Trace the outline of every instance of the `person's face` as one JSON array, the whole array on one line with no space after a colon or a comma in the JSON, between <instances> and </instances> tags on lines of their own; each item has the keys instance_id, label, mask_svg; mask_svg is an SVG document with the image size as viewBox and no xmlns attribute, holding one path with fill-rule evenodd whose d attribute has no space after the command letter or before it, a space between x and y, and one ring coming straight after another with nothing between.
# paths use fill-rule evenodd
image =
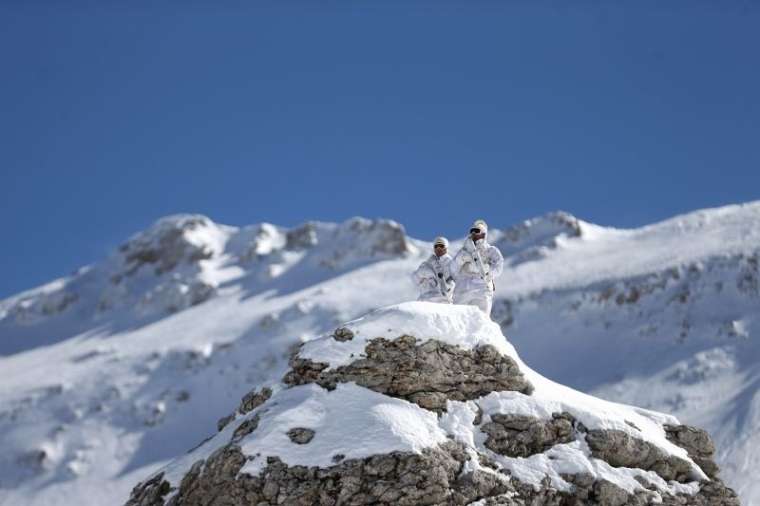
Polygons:
<instances>
[{"instance_id":1,"label":"person's face","mask_svg":"<svg viewBox=\"0 0 760 506\"><path fill-rule=\"evenodd\" d=\"M484 239L486 234L481 229L477 228L474 228L470 230L470 236L474 242L481 239Z\"/></svg>"},{"instance_id":2,"label":"person's face","mask_svg":"<svg viewBox=\"0 0 760 506\"><path fill-rule=\"evenodd\" d=\"M439 257L445 254L446 254L447 250L446 246L441 244L437 244L435 245L434 246L434 250L435 254Z\"/></svg>"}]
</instances>

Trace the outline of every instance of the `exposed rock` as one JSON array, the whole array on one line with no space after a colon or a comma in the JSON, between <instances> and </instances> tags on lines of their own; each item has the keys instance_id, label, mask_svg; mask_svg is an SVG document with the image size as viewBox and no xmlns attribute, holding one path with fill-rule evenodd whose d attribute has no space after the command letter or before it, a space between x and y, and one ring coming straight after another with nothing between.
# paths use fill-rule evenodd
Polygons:
<instances>
[{"instance_id":1,"label":"exposed rock","mask_svg":"<svg viewBox=\"0 0 760 506\"><path fill-rule=\"evenodd\" d=\"M161 310L173 313L204 302L216 294L216 287L199 280L184 280L178 276L168 281L157 285L143 295L139 303L140 309L146 313Z\"/></svg>"},{"instance_id":2,"label":"exposed rock","mask_svg":"<svg viewBox=\"0 0 760 506\"><path fill-rule=\"evenodd\" d=\"M511 414L495 414L491 416L491 421L482 426L481 430L489 435L484 445L494 452L511 457L527 457L537 453L541 453L557 444L569 443L575 439L573 433L573 417L566 413L554 413L551 420L545 420L527 416Z\"/></svg>"},{"instance_id":3,"label":"exposed rock","mask_svg":"<svg viewBox=\"0 0 760 506\"><path fill-rule=\"evenodd\" d=\"M213 251L205 245L198 245L187 239L186 232L210 225L211 221L207 218L202 216L172 216L160 220L148 230L137 235L120 247L126 267L125 274L132 275L144 265L154 265L156 275L173 270L180 262L186 261L191 262L209 258L213 255Z\"/></svg>"},{"instance_id":4,"label":"exposed rock","mask_svg":"<svg viewBox=\"0 0 760 506\"><path fill-rule=\"evenodd\" d=\"M309 248L316 245L318 242L318 238L316 228L313 223L308 222L289 231L286 234L286 243L285 248L293 250L300 250Z\"/></svg>"},{"instance_id":5,"label":"exposed rock","mask_svg":"<svg viewBox=\"0 0 760 506\"><path fill-rule=\"evenodd\" d=\"M238 408L238 412L242 414L246 414L264 403L272 396L272 390L268 387L264 387L259 390L253 390L248 393L242 398L240 406Z\"/></svg>"},{"instance_id":6,"label":"exposed rock","mask_svg":"<svg viewBox=\"0 0 760 506\"><path fill-rule=\"evenodd\" d=\"M137 485L133 490L130 497L125 506L153 506L164 505L164 498L171 490L171 486L164 478L164 473L162 472Z\"/></svg>"},{"instance_id":7,"label":"exposed rock","mask_svg":"<svg viewBox=\"0 0 760 506\"><path fill-rule=\"evenodd\" d=\"M31 324L39 322L44 318L64 312L69 307L79 300L79 295L64 288L47 293L44 293L27 298L22 298L9 307L6 317L11 318L17 323L22 324ZM4 319L0 314L0 320Z\"/></svg>"},{"instance_id":8,"label":"exposed rock","mask_svg":"<svg viewBox=\"0 0 760 506\"><path fill-rule=\"evenodd\" d=\"M217 427L218 431L220 431L224 429L231 421L235 419L235 413L233 413L221 418L217 421Z\"/></svg>"},{"instance_id":9,"label":"exposed rock","mask_svg":"<svg viewBox=\"0 0 760 506\"><path fill-rule=\"evenodd\" d=\"M340 327L335 330L333 334L333 338L338 341L343 342L347 341L352 340L354 336L353 332L349 329L344 327Z\"/></svg>"},{"instance_id":10,"label":"exposed rock","mask_svg":"<svg viewBox=\"0 0 760 506\"><path fill-rule=\"evenodd\" d=\"M463 505L487 497L503 495L515 491L509 481L494 474L480 471L462 473L468 455L462 446L449 441L437 447L424 450L421 454L397 452L360 459L352 459L328 468L289 466L277 458L267 458L267 465L259 476L238 473L247 459L236 445L230 445L217 451L205 462L196 463L182 481L178 489L167 504L171 506L197 506L215 504L230 506L267 505L284 504L296 506L332 505L391 505L406 506L429 505ZM160 474L134 488L127 506L160 506L170 487ZM516 502L502 504L522 504Z\"/></svg>"},{"instance_id":11,"label":"exposed rock","mask_svg":"<svg viewBox=\"0 0 760 506\"><path fill-rule=\"evenodd\" d=\"M243 439L246 436L253 432L258 426L260 419L258 415L256 415L251 418L244 420L235 430L231 439L232 443L236 443Z\"/></svg>"},{"instance_id":12,"label":"exposed rock","mask_svg":"<svg viewBox=\"0 0 760 506\"><path fill-rule=\"evenodd\" d=\"M435 340L430 340L418 345L413 336L402 336L393 340L379 338L371 340L364 349L366 357L332 370L327 370L329 365L295 357L291 361L292 370L283 378L287 385L299 385L313 382L331 390L338 383L352 382L384 394L405 399L424 408L440 412L445 411L447 400L465 401L474 399L495 391L516 391L530 395L533 388L511 357L501 355L492 345L483 345L471 350L465 349Z\"/></svg>"},{"instance_id":13,"label":"exposed rock","mask_svg":"<svg viewBox=\"0 0 760 506\"><path fill-rule=\"evenodd\" d=\"M650 443L632 436L625 432L616 430L600 430L596 429L586 432L586 441L592 451L592 456L603 460L615 467L628 467L654 471L667 481L673 480L681 482L686 482L696 478L689 462L677 457L665 454L663 450Z\"/></svg>"},{"instance_id":14,"label":"exposed rock","mask_svg":"<svg viewBox=\"0 0 760 506\"><path fill-rule=\"evenodd\" d=\"M685 425L665 425L664 427L668 440L677 445L687 450L689 456L706 474L712 478L716 477L719 471L717 464L713 460L716 449L708 433L701 429Z\"/></svg>"},{"instance_id":15,"label":"exposed rock","mask_svg":"<svg viewBox=\"0 0 760 506\"><path fill-rule=\"evenodd\" d=\"M760 253L755 253L746 257L740 254L740 271L737 277L736 284L740 292L750 295L757 296L760 292Z\"/></svg>"},{"instance_id":16,"label":"exposed rock","mask_svg":"<svg viewBox=\"0 0 760 506\"><path fill-rule=\"evenodd\" d=\"M580 237L583 233L581 222L570 214L561 211L549 213L544 216L532 219L506 229L494 244L500 249L507 260L513 265L543 258L547 251L557 248L559 239Z\"/></svg>"},{"instance_id":17,"label":"exposed rock","mask_svg":"<svg viewBox=\"0 0 760 506\"><path fill-rule=\"evenodd\" d=\"M287 434L291 441L297 444L308 444L313 438L315 434L313 430L306 428L302 428L294 428L289 430Z\"/></svg>"},{"instance_id":18,"label":"exposed rock","mask_svg":"<svg viewBox=\"0 0 760 506\"><path fill-rule=\"evenodd\" d=\"M244 415L252 411L267 401L272 396L272 390L268 387L264 387L259 390L254 389L249 392L242 398L239 406L235 413L232 413L218 420L217 425L218 431L222 430L232 421L236 418L236 413Z\"/></svg>"}]
</instances>

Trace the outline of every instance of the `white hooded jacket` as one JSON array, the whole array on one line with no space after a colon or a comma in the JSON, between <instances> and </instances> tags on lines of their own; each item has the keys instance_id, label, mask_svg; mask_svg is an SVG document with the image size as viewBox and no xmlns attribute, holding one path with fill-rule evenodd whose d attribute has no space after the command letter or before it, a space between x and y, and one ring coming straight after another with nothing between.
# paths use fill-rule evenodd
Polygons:
<instances>
[{"instance_id":1,"label":"white hooded jacket","mask_svg":"<svg viewBox=\"0 0 760 506\"><path fill-rule=\"evenodd\" d=\"M434 254L424 261L412 275L413 282L420 290L420 295L418 299L422 301L443 302L451 302L453 297L453 291L455 285L453 271L452 272L453 262L451 256L446 253L440 257ZM444 281L446 288L446 295L441 291L440 278Z\"/></svg>"},{"instance_id":2,"label":"white hooded jacket","mask_svg":"<svg viewBox=\"0 0 760 506\"><path fill-rule=\"evenodd\" d=\"M493 280L501 275L503 268L503 257L498 248L487 243L486 239L477 240L477 244L468 238L461 249L454 258L454 267L456 274L456 293L458 298L461 296L476 295L493 296L494 287ZM483 278L481 270L478 264L478 258L477 251L483 263L483 270L486 274L486 279Z\"/></svg>"}]
</instances>

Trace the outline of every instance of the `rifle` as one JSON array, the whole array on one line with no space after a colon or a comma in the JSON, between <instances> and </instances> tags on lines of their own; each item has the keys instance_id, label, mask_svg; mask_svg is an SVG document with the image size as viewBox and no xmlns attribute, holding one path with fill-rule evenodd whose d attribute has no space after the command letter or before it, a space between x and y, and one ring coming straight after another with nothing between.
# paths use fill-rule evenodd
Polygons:
<instances>
[{"instance_id":1,"label":"rifle","mask_svg":"<svg viewBox=\"0 0 760 506\"><path fill-rule=\"evenodd\" d=\"M488 284L490 283L495 292L495 284L491 276L490 270L487 272L485 269L485 265L479 250L472 239L471 237L467 239L472 243L474 254L474 259L477 264L480 271L481 279Z\"/></svg>"},{"instance_id":2,"label":"rifle","mask_svg":"<svg viewBox=\"0 0 760 506\"><path fill-rule=\"evenodd\" d=\"M446 285L446 281L443 278L443 272L438 273L432 266L429 266L435 276L437 280L437 284L443 297L448 298L448 290Z\"/></svg>"}]
</instances>

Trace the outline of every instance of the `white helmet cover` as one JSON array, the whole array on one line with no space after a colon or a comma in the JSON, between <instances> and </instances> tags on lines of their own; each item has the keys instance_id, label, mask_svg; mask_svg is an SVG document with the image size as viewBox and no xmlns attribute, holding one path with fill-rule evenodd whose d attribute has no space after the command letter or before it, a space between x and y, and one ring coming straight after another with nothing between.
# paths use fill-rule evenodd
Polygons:
<instances>
[{"instance_id":1,"label":"white helmet cover","mask_svg":"<svg viewBox=\"0 0 760 506\"><path fill-rule=\"evenodd\" d=\"M437 236L439 237L436 237L433 243L433 246L440 244L444 245L447 249L449 246L449 242L446 238L442 236Z\"/></svg>"},{"instance_id":2,"label":"white helmet cover","mask_svg":"<svg viewBox=\"0 0 760 506\"><path fill-rule=\"evenodd\" d=\"M474 222L470 228L471 229L476 228L480 229L483 233L487 234L488 230L488 226L486 222L481 219L479 219Z\"/></svg>"}]
</instances>

